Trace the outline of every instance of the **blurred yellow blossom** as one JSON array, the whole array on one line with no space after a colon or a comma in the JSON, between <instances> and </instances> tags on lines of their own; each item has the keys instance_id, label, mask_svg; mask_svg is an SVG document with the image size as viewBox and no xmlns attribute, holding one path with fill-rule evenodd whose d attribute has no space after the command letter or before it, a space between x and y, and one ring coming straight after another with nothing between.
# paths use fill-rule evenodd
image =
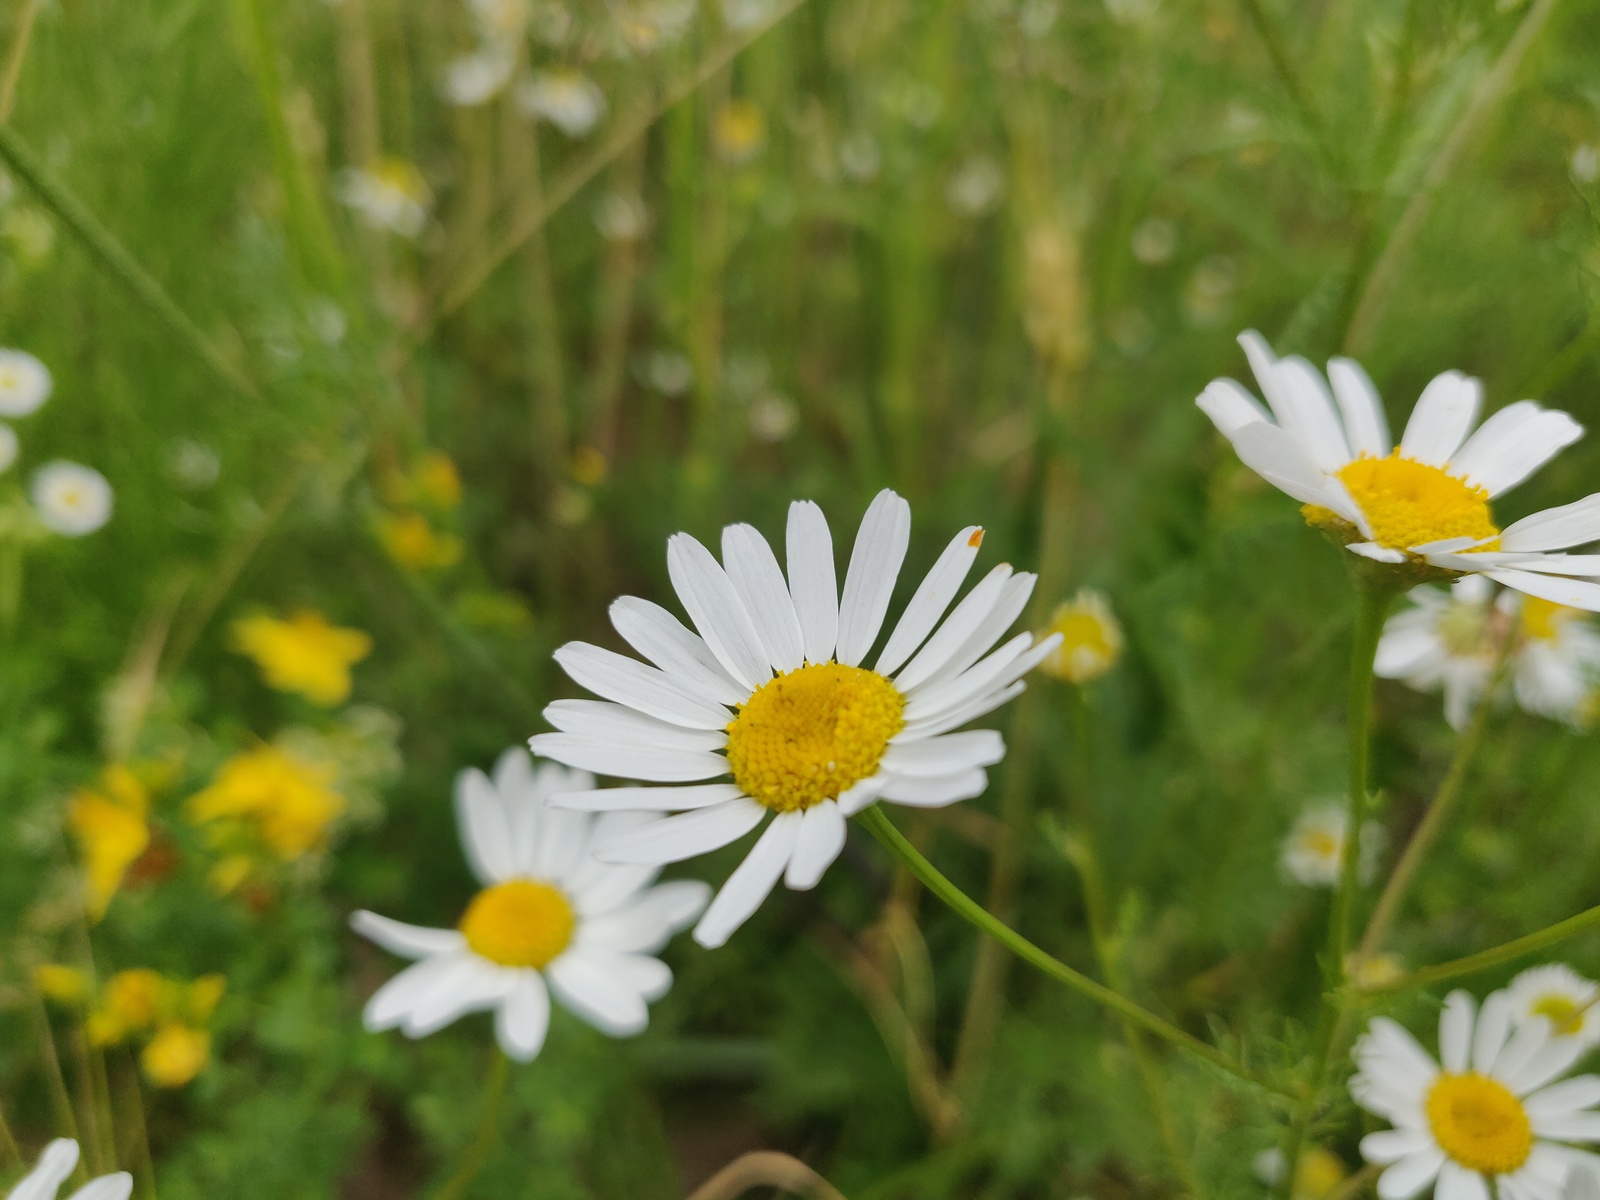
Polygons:
<instances>
[{"instance_id":1,"label":"blurred yellow blossom","mask_svg":"<svg viewBox=\"0 0 1600 1200\"><path fill-rule=\"evenodd\" d=\"M463 490L460 474L451 456L438 451L428 451L420 457L413 472L413 476L418 491L423 498L439 508L450 509L457 507L461 502Z\"/></svg>"},{"instance_id":2,"label":"blurred yellow blossom","mask_svg":"<svg viewBox=\"0 0 1600 1200\"><path fill-rule=\"evenodd\" d=\"M35 967L32 976L35 987L42 996L63 1005L73 1006L82 1003L88 996L88 978L82 970L62 964L48 963Z\"/></svg>"},{"instance_id":3,"label":"blurred yellow blossom","mask_svg":"<svg viewBox=\"0 0 1600 1200\"><path fill-rule=\"evenodd\" d=\"M386 551L397 564L411 571L429 571L449 567L461 559L464 549L461 540L453 535L437 532L425 516L415 512L385 513L378 518L378 535Z\"/></svg>"},{"instance_id":4,"label":"blurred yellow blossom","mask_svg":"<svg viewBox=\"0 0 1600 1200\"><path fill-rule=\"evenodd\" d=\"M746 163L758 155L764 147L766 132L766 119L761 109L754 102L741 98L729 100L717 113L714 120L712 136L716 152L727 162L737 164Z\"/></svg>"},{"instance_id":5,"label":"blurred yellow blossom","mask_svg":"<svg viewBox=\"0 0 1600 1200\"><path fill-rule=\"evenodd\" d=\"M1063 642L1041 664L1040 669L1048 674L1080 685L1098 678L1110 670L1121 657L1123 646L1122 632L1105 596L1093 589L1082 589L1071 601L1061 604L1053 614L1044 634L1061 633Z\"/></svg>"},{"instance_id":6,"label":"blurred yellow blossom","mask_svg":"<svg viewBox=\"0 0 1600 1200\"><path fill-rule=\"evenodd\" d=\"M571 476L575 482L587 487L595 487L604 482L608 473L608 463L605 455L598 449L592 446L584 445L578 447L573 451L570 467Z\"/></svg>"},{"instance_id":7,"label":"blurred yellow blossom","mask_svg":"<svg viewBox=\"0 0 1600 1200\"><path fill-rule=\"evenodd\" d=\"M334 789L338 769L328 764L310 763L277 747L268 746L238 755L226 762L210 786L188 799L187 810L190 820L198 824L219 823L217 840L224 843L240 828L253 833L276 858L289 862L323 846L330 825L345 810L345 797Z\"/></svg>"},{"instance_id":8,"label":"blurred yellow blossom","mask_svg":"<svg viewBox=\"0 0 1600 1200\"><path fill-rule=\"evenodd\" d=\"M123 1041L131 1034L147 1028L154 1024L166 1004L168 985L158 972L147 968L136 968L118 972L106 982L88 1022L89 1039L96 1045L110 1045Z\"/></svg>"},{"instance_id":9,"label":"blurred yellow blossom","mask_svg":"<svg viewBox=\"0 0 1600 1200\"><path fill-rule=\"evenodd\" d=\"M260 614L236 620L231 627L235 648L255 661L268 685L277 690L299 694L317 705L332 706L347 700L351 690L351 667L371 653L371 637L360 630L334 626L320 613L307 610L296 613L286 620Z\"/></svg>"},{"instance_id":10,"label":"blurred yellow blossom","mask_svg":"<svg viewBox=\"0 0 1600 1200\"><path fill-rule=\"evenodd\" d=\"M86 1024L90 1039L97 1047L118 1044L153 1030L139 1057L146 1076L159 1087L180 1087L192 1080L209 1061L210 1035L205 1029L226 988L222 975L207 975L188 982L163 976L147 967L120 971L107 981Z\"/></svg>"},{"instance_id":11,"label":"blurred yellow blossom","mask_svg":"<svg viewBox=\"0 0 1600 1200\"><path fill-rule=\"evenodd\" d=\"M101 918L129 868L144 852L149 843L148 813L149 795L141 781L124 766L112 766L103 771L95 786L78 790L67 803L67 825L79 847L86 873L86 907L92 920Z\"/></svg>"},{"instance_id":12,"label":"blurred yellow blossom","mask_svg":"<svg viewBox=\"0 0 1600 1200\"><path fill-rule=\"evenodd\" d=\"M146 1045L140 1057L141 1066L147 1078L157 1086L167 1088L181 1087L193 1080L209 1061L210 1034L176 1022L162 1026Z\"/></svg>"}]
</instances>

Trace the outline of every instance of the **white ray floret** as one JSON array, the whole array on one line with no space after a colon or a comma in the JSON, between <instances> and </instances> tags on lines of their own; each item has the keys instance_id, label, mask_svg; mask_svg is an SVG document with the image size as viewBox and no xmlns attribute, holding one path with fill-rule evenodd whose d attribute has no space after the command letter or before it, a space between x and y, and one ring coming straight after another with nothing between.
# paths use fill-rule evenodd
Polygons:
<instances>
[{"instance_id":1,"label":"white ray floret","mask_svg":"<svg viewBox=\"0 0 1600 1200\"><path fill-rule=\"evenodd\" d=\"M1437 376L1422 393L1397 446L1392 443L1380 398L1360 364L1339 357L1330 361L1326 378L1302 357L1277 358L1259 334L1249 330L1239 337L1267 403L1265 407L1234 379L1215 379L1196 400L1248 467L1304 505L1309 521L1338 530L1351 551L1381 563L1421 562L1448 571L1484 574L1505 586L1565 606L1600 611L1600 556L1559 553L1600 539L1600 494L1535 514L1502 529L1493 523L1489 502L1522 482L1584 432L1569 415L1525 400L1506 406L1475 427L1482 399L1481 382L1453 370Z\"/></svg>"},{"instance_id":2,"label":"white ray floret","mask_svg":"<svg viewBox=\"0 0 1600 1200\"><path fill-rule=\"evenodd\" d=\"M643 822L597 844L596 855L614 862L659 865L714 851L765 825L760 837L702 917L694 936L705 946L720 946L781 880L797 891L813 887L844 846L847 818L879 800L917 807L939 807L980 795L1005 746L994 731L954 732L1020 693L1023 676L1058 645L1058 634L1038 643L1026 632L995 648L1025 607L1036 578L1001 564L956 602L984 538L979 526L961 529L918 586L874 658L910 538L911 510L902 498L887 489L876 497L862 521L840 589L829 525L817 504L798 500L789 509L783 563L759 531L742 523L724 529L721 561L688 533L669 539L668 573L693 629L650 601L624 596L611 606L612 624L647 663L579 642L563 646L555 657L571 677L603 701L557 701L544 714L557 731L530 739L533 751L573 766L651 785L579 790L555 802L580 810L647 813Z\"/></svg>"},{"instance_id":3,"label":"white ray floret","mask_svg":"<svg viewBox=\"0 0 1600 1200\"><path fill-rule=\"evenodd\" d=\"M34 1169L14 1186L6 1200L55 1200L59 1188L71 1175L77 1166L80 1152L77 1141L62 1138L54 1140L47 1145ZM95 1178L72 1193L68 1200L128 1200L133 1188L132 1176L125 1171Z\"/></svg>"},{"instance_id":4,"label":"white ray floret","mask_svg":"<svg viewBox=\"0 0 1600 1200\"><path fill-rule=\"evenodd\" d=\"M1556 1037L1574 1039L1587 1048L1600 1042L1600 986L1563 963L1550 963L1527 969L1512 979L1506 990L1512 1006L1513 1021L1518 1024L1541 1018L1549 1021Z\"/></svg>"},{"instance_id":5,"label":"white ray floret","mask_svg":"<svg viewBox=\"0 0 1600 1200\"><path fill-rule=\"evenodd\" d=\"M352 915L352 928L391 952L416 961L374 993L363 1015L369 1031L399 1028L409 1037L424 1037L472 1011L494 1010L498 1044L511 1059L528 1062L540 1052L549 1026L550 996L591 1025L615 1037L637 1034L648 1024L648 1004L670 988L671 971L654 956L675 932L690 924L709 900L710 887L694 880L652 885L660 867L603 864L590 855L595 840L613 837L645 819L631 812L596 815L551 807L552 794L593 787L594 777L547 762L536 768L526 751L515 747L500 757L492 778L473 768L457 778L456 805L463 850L482 887L455 929L410 926L363 910Z\"/></svg>"}]
</instances>

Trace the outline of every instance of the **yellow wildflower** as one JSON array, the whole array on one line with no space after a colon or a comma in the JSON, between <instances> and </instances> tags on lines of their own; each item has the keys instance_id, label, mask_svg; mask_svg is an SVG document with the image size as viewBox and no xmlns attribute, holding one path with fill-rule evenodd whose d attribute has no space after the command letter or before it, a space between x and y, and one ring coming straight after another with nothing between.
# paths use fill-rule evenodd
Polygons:
<instances>
[{"instance_id":1,"label":"yellow wildflower","mask_svg":"<svg viewBox=\"0 0 1600 1200\"><path fill-rule=\"evenodd\" d=\"M596 487L605 481L609 467L605 454L596 447L585 445L576 448L572 454L570 472L574 481L583 486Z\"/></svg>"},{"instance_id":2,"label":"yellow wildflower","mask_svg":"<svg viewBox=\"0 0 1600 1200\"><path fill-rule=\"evenodd\" d=\"M737 98L726 103L716 114L713 126L713 142L718 153L726 162L737 164L749 162L761 152L766 138L766 119L760 107L747 99Z\"/></svg>"},{"instance_id":3,"label":"yellow wildflower","mask_svg":"<svg viewBox=\"0 0 1600 1200\"><path fill-rule=\"evenodd\" d=\"M264 614L238 619L231 625L235 648L258 663L266 683L277 690L299 694L317 705L332 706L343 702L351 692L350 668L371 653L371 637L360 630L333 626L320 612L300 611L285 621Z\"/></svg>"},{"instance_id":4,"label":"yellow wildflower","mask_svg":"<svg viewBox=\"0 0 1600 1200\"><path fill-rule=\"evenodd\" d=\"M463 488L459 472L452 458L440 451L428 451L420 457L413 471L413 477L417 491L424 500L441 509L452 509L458 506L462 500Z\"/></svg>"},{"instance_id":5,"label":"yellow wildflower","mask_svg":"<svg viewBox=\"0 0 1600 1200\"><path fill-rule=\"evenodd\" d=\"M81 970L67 965L50 963L37 966L32 973L35 987L43 997L64 1005L76 1006L86 998L88 991L88 979Z\"/></svg>"},{"instance_id":6,"label":"yellow wildflower","mask_svg":"<svg viewBox=\"0 0 1600 1200\"><path fill-rule=\"evenodd\" d=\"M388 554L399 565L412 571L426 571L447 568L461 559L464 548L460 539L452 535L438 533L424 516L417 512L384 513L378 520L378 535Z\"/></svg>"},{"instance_id":7,"label":"yellow wildflower","mask_svg":"<svg viewBox=\"0 0 1600 1200\"><path fill-rule=\"evenodd\" d=\"M210 1036L207 1032L174 1022L162 1026L144 1048L140 1057L141 1066L147 1078L158 1087L171 1088L181 1087L193 1080L209 1061Z\"/></svg>"},{"instance_id":8,"label":"yellow wildflower","mask_svg":"<svg viewBox=\"0 0 1600 1200\"><path fill-rule=\"evenodd\" d=\"M1059 647L1042 662L1040 667L1045 673L1081 685L1098 678L1110 670L1120 658L1123 648L1122 632L1105 596L1093 589L1082 589L1072 600L1059 606L1052 615L1045 634L1060 633L1063 639Z\"/></svg>"},{"instance_id":9,"label":"yellow wildflower","mask_svg":"<svg viewBox=\"0 0 1600 1200\"><path fill-rule=\"evenodd\" d=\"M88 1021L88 1030L91 1042L101 1046L115 1044L124 1040L131 1034L150 1027L170 1002L168 993L169 985L156 971L146 968L136 968L118 972L106 982L98 1002Z\"/></svg>"},{"instance_id":10,"label":"yellow wildflower","mask_svg":"<svg viewBox=\"0 0 1600 1200\"><path fill-rule=\"evenodd\" d=\"M191 821L202 824L223 820L251 826L270 850L282 861L292 861L318 848L324 843L329 826L344 811L346 800L333 786L338 771L330 765L309 763L278 748L269 746L238 755L226 762L211 785L189 799L187 809Z\"/></svg>"},{"instance_id":11,"label":"yellow wildflower","mask_svg":"<svg viewBox=\"0 0 1600 1200\"><path fill-rule=\"evenodd\" d=\"M68 801L67 824L79 846L87 876L86 905L92 920L102 917L131 864L141 856L149 844L148 812L149 794L141 783L126 767L112 766L103 771L96 787L81 789Z\"/></svg>"}]
</instances>

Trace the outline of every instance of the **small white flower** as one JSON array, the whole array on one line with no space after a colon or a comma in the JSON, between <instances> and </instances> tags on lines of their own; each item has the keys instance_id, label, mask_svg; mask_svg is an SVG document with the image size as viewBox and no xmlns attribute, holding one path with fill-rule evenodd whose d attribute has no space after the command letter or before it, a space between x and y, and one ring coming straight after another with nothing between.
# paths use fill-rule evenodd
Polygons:
<instances>
[{"instance_id":1,"label":"small white flower","mask_svg":"<svg viewBox=\"0 0 1600 1200\"><path fill-rule=\"evenodd\" d=\"M113 491L105 476L92 468L67 461L56 461L41 467L32 478L31 499L35 513L40 522L53 532L70 537L82 536L95 532L107 523L113 511Z\"/></svg>"},{"instance_id":2,"label":"small white flower","mask_svg":"<svg viewBox=\"0 0 1600 1200\"><path fill-rule=\"evenodd\" d=\"M486 42L510 45L522 37L527 29L532 15L529 0L469 0L469 5L482 36Z\"/></svg>"},{"instance_id":3,"label":"small white flower","mask_svg":"<svg viewBox=\"0 0 1600 1200\"><path fill-rule=\"evenodd\" d=\"M765 824L761 836L694 930L701 945L719 947L751 915L782 878L794 891L813 888L844 847L847 819L880 799L919 808L943 807L979 795L987 788L987 768L1003 758L1004 742L995 730L955 731L1021 693L1022 678L1060 643L1024 632L992 649L1023 612L1036 578L1002 563L950 608L979 552L984 530L973 525L958 532L913 595L871 667L862 666L878 641L909 542L911 515L907 502L888 489L877 495L860 525L840 595L832 537L821 508L803 500L789 506L786 576L767 540L748 524L723 529L721 565L706 546L683 532L668 539L668 573L697 634L660 606L636 597L620 597L609 610L615 628L652 665L583 642L568 643L554 657L573 680L605 700L559 700L544 711L558 731L530 739L533 751L577 767L661 786L615 788L564 797L560 803L595 811L646 810L658 818L595 847L607 861L658 864L687 859L726 846Z\"/></svg>"},{"instance_id":4,"label":"small white flower","mask_svg":"<svg viewBox=\"0 0 1600 1200\"><path fill-rule=\"evenodd\" d=\"M1570 155L1569 168L1573 178L1582 183L1592 183L1600 178L1600 148L1592 144L1584 144L1575 148Z\"/></svg>"},{"instance_id":5,"label":"small white flower","mask_svg":"<svg viewBox=\"0 0 1600 1200\"><path fill-rule=\"evenodd\" d=\"M649 230L650 214L643 200L638 195L611 191L604 194L595 206L594 217L596 228L606 240L629 242L639 239Z\"/></svg>"},{"instance_id":6,"label":"small white flower","mask_svg":"<svg viewBox=\"0 0 1600 1200\"><path fill-rule=\"evenodd\" d=\"M426 226L431 193L422 177L413 165L403 160L390 157L367 169L349 169L342 173L339 182L339 199L363 216L370 225L410 238L416 237Z\"/></svg>"},{"instance_id":7,"label":"small white flower","mask_svg":"<svg viewBox=\"0 0 1600 1200\"><path fill-rule=\"evenodd\" d=\"M15 462L19 455L20 445L16 432L8 425L0 424L0 475L8 470Z\"/></svg>"},{"instance_id":8,"label":"small white flower","mask_svg":"<svg viewBox=\"0 0 1600 1200\"><path fill-rule=\"evenodd\" d=\"M590 856L593 839L615 837L640 823L641 817L623 812L596 816L551 807L553 794L592 788L594 777L546 763L536 770L527 752L515 747L502 755L491 778L472 768L457 777L456 802L459 830L468 861L482 886L455 929L435 929L404 924L364 910L351 915L353 929L394 953L417 961L375 992L363 1017L370 1032L398 1028L410 1038L426 1037L470 1012L494 1010L497 1040L507 1056L522 1063L537 1057L548 1031L551 993L565 1007L602 1032L619 1037L640 1033L648 1023L648 1005L671 987L671 970L653 955L704 908L711 889L696 880L652 885L660 867L605 865Z\"/></svg>"},{"instance_id":9,"label":"small white flower","mask_svg":"<svg viewBox=\"0 0 1600 1200\"><path fill-rule=\"evenodd\" d=\"M1177 245L1177 231L1173 221L1160 217L1148 217L1133 230L1131 241L1131 250L1136 260L1145 265L1161 265L1171 261Z\"/></svg>"},{"instance_id":10,"label":"small white flower","mask_svg":"<svg viewBox=\"0 0 1600 1200\"><path fill-rule=\"evenodd\" d=\"M694 383L694 371L690 360L681 353L673 350L659 349L650 352L642 361L641 372L644 382L669 397L685 394Z\"/></svg>"},{"instance_id":11,"label":"small white flower","mask_svg":"<svg viewBox=\"0 0 1600 1200\"><path fill-rule=\"evenodd\" d=\"M1364 371L1352 360L1337 357L1328 363L1328 381L1303 357L1277 358L1260 335L1248 330L1240 339L1272 413L1233 379L1215 379L1197 401L1248 467L1304 505L1307 521L1338 534L1350 551L1385 564L1421 563L1461 574L1480 573L1509 588L1566 606L1600 612L1600 556L1553 553L1600 539L1600 492L1568 505L1535 513L1501 530L1493 521L1489 501L1519 484L1584 432L1569 415L1523 400L1497 411L1473 432L1482 400L1482 383L1453 370L1435 377L1420 397L1398 446L1393 448L1381 400Z\"/></svg>"},{"instance_id":12,"label":"small white flower","mask_svg":"<svg viewBox=\"0 0 1600 1200\"><path fill-rule=\"evenodd\" d=\"M1492 1188L1504 1200L1559 1200L1570 1167L1595 1157L1564 1143L1600 1141L1600 1114L1589 1110L1600 1100L1600 1077L1588 1075L1557 1082L1585 1050L1577 1038L1554 1038L1548 1021L1536 1018L1517 1025L1509 996L1503 990L1487 997L1479 1014L1469 994L1459 990L1447 996L1439 1022L1440 1065L1435 1062L1406 1030L1386 1017L1375 1018L1352 1051L1359 1070L1350 1083L1351 1096L1365 1109L1390 1121L1396 1128L1367 1135L1359 1146L1366 1161L1387 1166L1376 1187L1380 1200L1406 1200L1433 1185L1436 1200L1489 1200Z\"/></svg>"},{"instance_id":13,"label":"small white flower","mask_svg":"<svg viewBox=\"0 0 1600 1200\"><path fill-rule=\"evenodd\" d=\"M1508 986L1507 991L1512 1007L1514 1022L1521 1024L1541 1017L1549 1022L1557 1040L1576 1039L1586 1048L1600 1042L1600 1010L1595 1006L1600 994L1600 986L1563 964L1553 963L1531 968L1518 974Z\"/></svg>"},{"instance_id":14,"label":"small white flower","mask_svg":"<svg viewBox=\"0 0 1600 1200\"><path fill-rule=\"evenodd\" d=\"M220 476L221 464L218 455L208 445L193 439L182 439L172 447L169 458L168 468L175 482L184 489L203 490L212 486Z\"/></svg>"},{"instance_id":15,"label":"small white flower","mask_svg":"<svg viewBox=\"0 0 1600 1200\"><path fill-rule=\"evenodd\" d=\"M1006 183L1005 175L998 163L986 155L979 155L966 160L950 179L946 191L947 202L954 211L967 216L979 216L992 210L1004 195Z\"/></svg>"},{"instance_id":16,"label":"small white flower","mask_svg":"<svg viewBox=\"0 0 1600 1200\"><path fill-rule=\"evenodd\" d=\"M1285 872L1298 883L1312 887L1334 887L1340 880L1348 823L1347 813L1341 804L1331 803L1310 808L1302 814L1285 839L1282 847L1281 860ZM1382 847L1383 837L1381 828L1371 821L1363 825L1358 861L1359 880L1363 883L1369 882L1375 873L1377 856Z\"/></svg>"},{"instance_id":17,"label":"small white flower","mask_svg":"<svg viewBox=\"0 0 1600 1200\"><path fill-rule=\"evenodd\" d=\"M456 59L448 65L441 83L441 94L448 103L462 107L472 107L484 104L500 92L510 80L515 66L515 58L509 47L492 42L468 55Z\"/></svg>"},{"instance_id":18,"label":"small white flower","mask_svg":"<svg viewBox=\"0 0 1600 1200\"><path fill-rule=\"evenodd\" d=\"M55 1200L59 1188L73 1172L79 1159L78 1143L68 1139L56 1139L47 1145L34 1169L10 1191L6 1200ZM133 1184L132 1176L127 1171L95 1178L73 1193L68 1200L126 1200L131 1195Z\"/></svg>"},{"instance_id":19,"label":"small white flower","mask_svg":"<svg viewBox=\"0 0 1600 1200\"><path fill-rule=\"evenodd\" d=\"M520 107L527 116L549 120L570 138L581 138L593 130L604 116L607 108L604 93L588 76L574 68L555 68L537 72L520 86L517 97Z\"/></svg>"},{"instance_id":20,"label":"small white flower","mask_svg":"<svg viewBox=\"0 0 1600 1200\"><path fill-rule=\"evenodd\" d=\"M13 349L0 349L0 417L16 418L27 417L39 409L50 396L53 384L50 372L40 360L24 351Z\"/></svg>"},{"instance_id":21,"label":"small white flower","mask_svg":"<svg viewBox=\"0 0 1600 1200\"><path fill-rule=\"evenodd\" d=\"M760 441L771 443L781 442L793 434L799 424L799 411L793 401L780 393L770 391L762 394L751 402L748 415L751 432Z\"/></svg>"}]
</instances>

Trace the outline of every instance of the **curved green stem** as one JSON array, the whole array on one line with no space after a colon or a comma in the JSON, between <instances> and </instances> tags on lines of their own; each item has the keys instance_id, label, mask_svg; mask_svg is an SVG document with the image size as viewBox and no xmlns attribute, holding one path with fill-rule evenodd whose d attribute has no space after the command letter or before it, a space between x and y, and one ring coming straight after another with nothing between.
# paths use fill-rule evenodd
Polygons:
<instances>
[{"instance_id":1,"label":"curved green stem","mask_svg":"<svg viewBox=\"0 0 1600 1200\"><path fill-rule=\"evenodd\" d=\"M478 1133L467 1149L457 1170L446 1182L436 1195L435 1200L461 1200L481 1170L499 1135L500 1114L509 1074L509 1059L496 1048L489 1076L485 1084L482 1119Z\"/></svg>"},{"instance_id":2,"label":"curved green stem","mask_svg":"<svg viewBox=\"0 0 1600 1200\"><path fill-rule=\"evenodd\" d=\"M877 804L859 814L859 819L882 844L901 859L926 888L966 920L1037 969L1127 1019L1135 1025L1180 1048L1244 1082L1281 1095L1294 1095L1288 1090L1261 1079L1223 1053L1117 993L1064 964L994 917L940 872L899 832Z\"/></svg>"},{"instance_id":3,"label":"curved green stem","mask_svg":"<svg viewBox=\"0 0 1600 1200\"><path fill-rule=\"evenodd\" d=\"M1491 968L1547 948L1600 925L1600 904L1581 913L1540 930L1487 950L1444 963L1410 972L1386 983L1361 990L1363 994L1380 994L1429 985Z\"/></svg>"}]
</instances>

